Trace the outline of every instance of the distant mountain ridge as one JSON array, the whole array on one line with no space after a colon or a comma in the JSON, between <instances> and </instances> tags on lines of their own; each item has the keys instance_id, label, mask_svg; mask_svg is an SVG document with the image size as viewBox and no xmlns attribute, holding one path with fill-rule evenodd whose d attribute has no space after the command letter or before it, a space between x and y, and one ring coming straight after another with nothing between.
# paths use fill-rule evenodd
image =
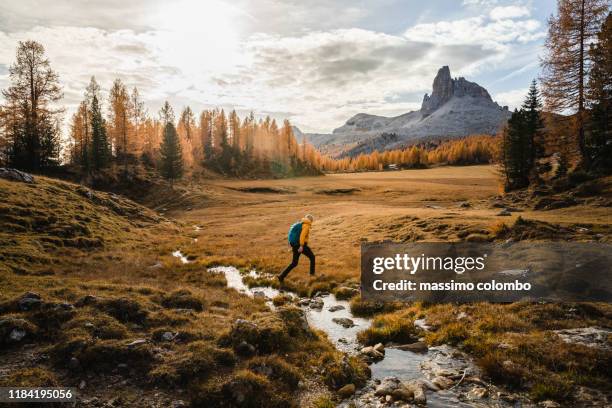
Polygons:
<instances>
[{"instance_id":1,"label":"distant mountain ridge","mask_svg":"<svg viewBox=\"0 0 612 408\"><path fill-rule=\"evenodd\" d=\"M444 65L438 72L433 82L432 93L424 95L420 110L410 112L394 117L387 117L361 113L352 117L342 126L334 130L332 134L305 134L309 141L323 151L335 155L353 155L370 152L375 149L384 150L396 148L424 140L438 138L458 138L473 134L495 134L511 115L507 107L503 107L494 102L485 88L462 77L452 79L449 67Z\"/></svg>"}]
</instances>

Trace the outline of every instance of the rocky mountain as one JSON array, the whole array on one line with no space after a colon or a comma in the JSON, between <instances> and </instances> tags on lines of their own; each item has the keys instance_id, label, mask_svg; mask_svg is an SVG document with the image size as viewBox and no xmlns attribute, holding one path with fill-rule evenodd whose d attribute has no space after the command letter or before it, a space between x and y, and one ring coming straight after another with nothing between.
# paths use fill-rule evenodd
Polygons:
<instances>
[{"instance_id":1,"label":"rocky mountain","mask_svg":"<svg viewBox=\"0 0 612 408\"><path fill-rule=\"evenodd\" d=\"M433 89L431 95L425 93L420 110L410 112L394 117L386 117L360 113L352 117L342 126L334 130L332 134L326 135L319 134L307 135L309 141L324 151L337 155L353 155L378 149L382 150L396 148L427 139L456 138L474 134L494 134L509 117L511 113L506 106L502 107L493 101L487 90L481 86L462 77L452 79L449 66L440 68L433 82Z\"/></svg>"}]
</instances>

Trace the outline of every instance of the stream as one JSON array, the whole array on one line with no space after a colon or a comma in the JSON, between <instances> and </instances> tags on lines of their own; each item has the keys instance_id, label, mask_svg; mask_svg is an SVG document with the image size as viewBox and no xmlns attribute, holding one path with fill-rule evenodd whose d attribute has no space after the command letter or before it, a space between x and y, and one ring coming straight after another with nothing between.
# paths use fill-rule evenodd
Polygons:
<instances>
[{"instance_id":1,"label":"stream","mask_svg":"<svg viewBox=\"0 0 612 408\"><path fill-rule=\"evenodd\" d=\"M515 407L530 406L516 396L498 392L497 388L480 380L480 371L466 354L446 345L429 348L423 353L401 350L390 346L386 347L384 358L370 365L371 379L365 387L359 390L351 397L341 402L338 407L407 407L411 406L400 401L392 402L389 397L375 395L376 390L389 381L416 382L426 391L426 405L433 408L452 407ZM264 298L269 307L275 309L271 299L280 294L292 296L304 311L309 324L313 327L326 333L330 341L341 351L355 355L359 354L361 347L357 341L357 333L369 327L372 319L356 317L350 311L349 302L336 299L334 295L326 293L316 295L313 299L299 297L291 292L283 291L270 287L248 287L243 281L243 276L237 268L229 266L221 266L207 269L212 273L224 273L228 286L248 296ZM345 327L332 320L336 318L346 318L353 321L354 327ZM247 274L257 278L258 273L253 270ZM427 327L421 322L419 327Z\"/></svg>"}]
</instances>

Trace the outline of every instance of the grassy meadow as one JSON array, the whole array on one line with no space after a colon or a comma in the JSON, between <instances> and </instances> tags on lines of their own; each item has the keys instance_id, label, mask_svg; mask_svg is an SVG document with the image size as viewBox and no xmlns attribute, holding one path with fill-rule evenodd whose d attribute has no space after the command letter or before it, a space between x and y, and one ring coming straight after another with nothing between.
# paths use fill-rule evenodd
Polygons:
<instances>
[{"instance_id":1,"label":"grassy meadow","mask_svg":"<svg viewBox=\"0 0 612 408\"><path fill-rule=\"evenodd\" d=\"M263 299L249 298L225 287L224 277L206 272L209 266L232 265L278 274L291 259L286 237L288 226L308 212L315 216L310 243L317 257L317 276L307 276L307 258L287 278L284 286L306 297L327 290L350 299L359 283L360 243L365 240L417 241L535 239L610 240L610 179L597 180L597 188L577 193L572 185L543 197L524 193L498 196L498 176L492 165L389 172L338 174L306 178L267 180L238 180L215 178L186 182L143 194L139 205L119 195L91 190L82 186L39 176L34 184L0 180L1 209L0 246L0 323L2 384L77 386L84 400L117 398L124 406L137 406L142 400L185 401L195 406L213 406L221 401L251 399L256 407L265 401L273 406L330 406L336 391L346 384L363 385L369 373L364 361L354 358L347 359L319 332L303 328L300 310L288 304L270 312ZM374 304L360 301L358 294L350 300L355 315L375 315L374 326L358 335L363 344L412 341L423 335L412 325L416 318L426 318L433 330L425 335L428 344L452 344L472 354L491 381L528 393L533 399L568 401L579 386L606 390L612 353L561 341L551 330L591 326L612 327L612 310L608 304L570 305L509 304L433 305ZM533 209L566 199L568 194L577 199L570 207ZM15 328L25 335L25 346L9 339ZM184 264L171 253L178 249L192 262ZM501 208L512 208L510 216L497 216ZM244 349L243 339L256 346L256 350ZM274 279L250 282L279 285ZM256 322L256 326L244 326L239 319Z\"/></svg>"}]
</instances>

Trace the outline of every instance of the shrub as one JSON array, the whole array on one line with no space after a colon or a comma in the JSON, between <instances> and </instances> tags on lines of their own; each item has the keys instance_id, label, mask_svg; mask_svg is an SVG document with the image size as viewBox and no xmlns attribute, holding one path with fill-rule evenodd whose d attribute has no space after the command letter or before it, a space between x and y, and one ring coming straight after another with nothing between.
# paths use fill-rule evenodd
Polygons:
<instances>
[{"instance_id":1,"label":"shrub","mask_svg":"<svg viewBox=\"0 0 612 408\"><path fill-rule=\"evenodd\" d=\"M98 301L94 304L98 309L103 311L123 323L130 323L143 324L147 316L147 311L142 309L140 303L134 300L126 298L111 298L109 299L103 299Z\"/></svg>"},{"instance_id":2,"label":"shrub","mask_svg":"<svg viewBox=\"0 0 612 408\"><path fill-rule=\"evenodd\" d=\"M323 354L320 358L318 366L323 368L324 372L324 381L332 390L337 390L348 384L353 384L359 388L363 387L371 374L370 369L364 361L354 356L346 356L333 351Z\"/></svg>"},{"instance_id":3,"label":"shrub","mask_svg":"<svg viewBox=\"0 0 612 408\"><path fill-rule=\"evenodd\" d=\"M53 373L42 367L34 367L32 368L17 368L5 377L0 378L0 387L56 387L61 385Z\"/></svg>"},{"instance_id":4,"label":"shrub","mask_svg":"<svg viewBox=\"0 0 612 408\"><path fill-rule=\"evenodd\" d=\"M164 296L161 303L165 308L172 308L176 309L180 308L185 309L192 309L197 311L201 311L204 309L202 301L194 296L190 291L184 289L176 291Z\"/></svg>"},{"instance_id":5,"label":"shrub","mask_svg":"<svg viewBox=\"0 0 612 408\"><path fill-rule=\"evenodd\" d=\"M268 356L264 357L256 357L249 362L248 368L255 373L265 376L276 383L287 385L290 390L294 390L297 389L299 382L303 377L297 370L297 369L285 362L284 360L277 356Z\"/></svg>"},{"instance_id":6,"label":"shrub","mask_svg":"<svg viewBox=\"0 0 612 408\"><path fill-rule=\"evenodd\" d=\"M337 299L340 300L346 300L350 299L359 294L359 290L349 287L344 286L336 289L334 293Z\"/></svg>"},{"instance_id":7,"label":"shrub","mask_svg":"<svg viewBox=\"0 0 612 408\"><path fill-rule=\"evenodd\" d=\"M377 314L382 313L389 313L401 309L403 306L400 302L385 302L363 301L360 297L356 297L351 300L350 305L351 312L356 316L367 317Z\"/></svg>"},{"instance_id":8,"label":"shrub","mask_svg":"<svg viewBox=\"0 0 612 408\"><path fill-rule=\"evenodd\" d=\"M379 343L395 342L402 343L415 342L418 338L417 330L414 325L414 320L400 315L385 315L376 317L369 328L358 333L357 337L359 342L366 345L373 345Z\"/></svg>"},{"instance_id":9,"label":"shrub","mask_svg":"<svg viewBox=\"0 0 612 408\"><path fill-rule=\"evenodd\" d=\"M272 315L266 315L258 318L253 321L239 319L234 323L229 331L220 337L219 342L220 346L231 346L236 350L241 343L245 342L255 347L256 351L261 354L267 354L285 349L290 343L290 338L284 323L279 317Z\"/></svg>"}]
</instances>

